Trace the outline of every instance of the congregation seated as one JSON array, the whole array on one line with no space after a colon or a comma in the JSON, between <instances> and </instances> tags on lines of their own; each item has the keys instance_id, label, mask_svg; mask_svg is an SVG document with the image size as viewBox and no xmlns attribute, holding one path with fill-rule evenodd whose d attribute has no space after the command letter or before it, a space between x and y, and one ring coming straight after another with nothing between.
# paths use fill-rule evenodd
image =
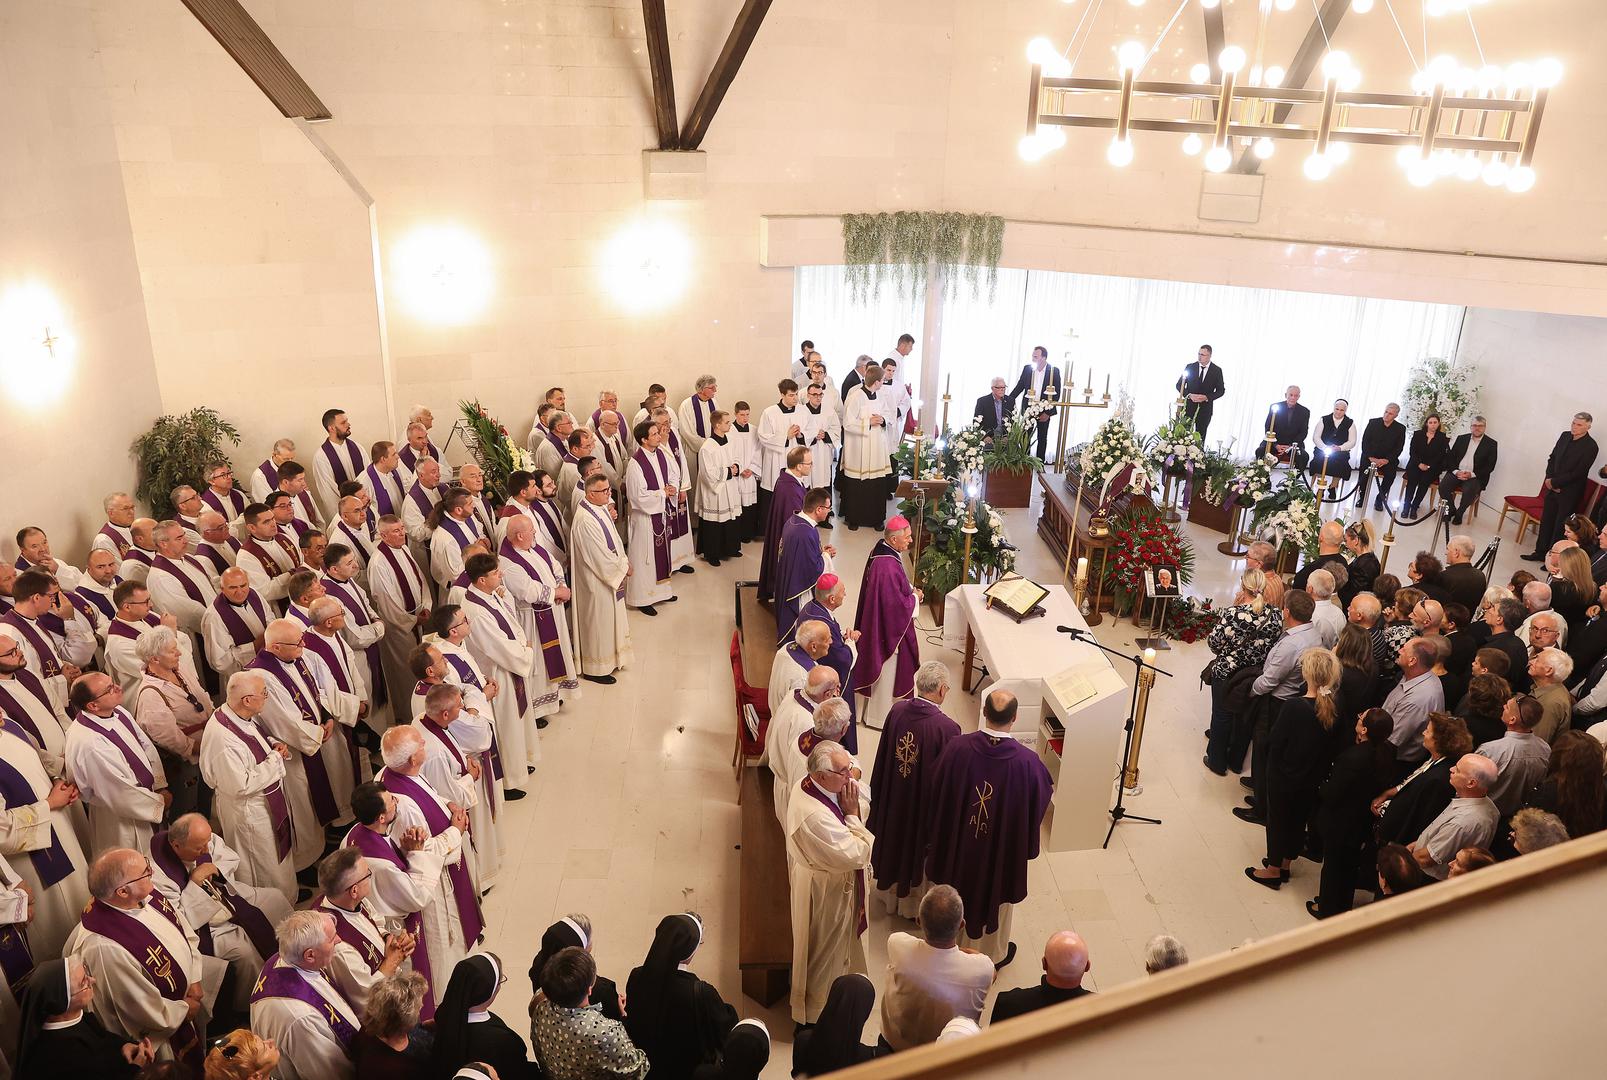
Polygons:
<instances>
[{"instance_id":1,"label":"congregation seated","mask_svg":"<svg viewBox=\"0 0 1607 1080\"><path fill-rule=\"evenodd\" d=\"M794 1077L817 1077L871 1060L878 1055L878 1047L863 1043L863 1029L871 1014L875 1001L875 989L866 975L854 973L839 976L833 982L816 1021L795 1034L791 1072Z\"/></svg>"},{"instance_id":2,"label":"congregation seated","mask_svg":"<svg viewBox=\"0 0 1607 1080\"><path fill-rule=\"evenodd\" d=\"M927 891L919 906L920 936L895 931L887 941L888 975L881 1006L881 1038L895 1052L936 1040L945 1025L958 1015L979 1021L987 994L997 973L991 960L975 951L958 947L965 914L960 894L950 885L936 885Z\"/></svg>"},{"instance_id":3,"label":"congregation seated","mask_svg":"<svg viewBox=\"0 0 1607 1080\"><path fill-rule=\"evenodd\" d=\"M1144 963L1146 974L1151 975L1186 965L1189 961L1187 950L1181 941L1169 934L1162 933L1154 936L1146 944L1144 952Z\"/></svg>"},{"instance_id":4,"label":"congregation seated","mask_svg":"<svg viewBox=\"0 0 1607 1080\"><path fill-rule=\"evenodd\" d=\"M1045 946L1042 963L1044 973L1038 985L1000 992L990 1015L991 1024L1094 993L1082 985L1083 979L1092 967L1087 946L1081 937L1073 931L1063 930L1051 936Z\"/></svg>"},{"instance_id":5,"label":"congregation seated","mask_svg":"<svg viewBox=\"0 0 1607 1080\"><path fill-rule=\"evenodd\" d=\"M421 1010L428 988L427 979L416 971L394 973L379 980L372 988L362 1019L362 1027L350 1045L352 1062L362 1080L428 1080L431 1075L431 1039L429 1033L419 1028Z\"/></svg>"},{"instance_id":6,"label":"congregation seated","mask_svg":"<svg viewBox=\"0 0 1607 1080\"><path fill-rule=\"evenodd\" d=\"M204 1064L204 1080L270 1080L275 1074L281 1055L272 1042L257 1035L248 1029L240 1028L232 1031L213 1043Z\"/></svg>"},{"instance_id":7,"label":"congregation seated","mask_svg":"<svg viewBox=\"0 0 1607 1080\"><path fill-rule=\"evenodd\" d=\"M535 1059L547 1080L643 1080L650 1067L646 1054L636 1047L622 1022L608 1019L590 998L596 982L596 965L586 950L571 946L558 951L544 966L540 991L531 1006L532 1027L530 1040Z\"/></svg>"}]
</instances>

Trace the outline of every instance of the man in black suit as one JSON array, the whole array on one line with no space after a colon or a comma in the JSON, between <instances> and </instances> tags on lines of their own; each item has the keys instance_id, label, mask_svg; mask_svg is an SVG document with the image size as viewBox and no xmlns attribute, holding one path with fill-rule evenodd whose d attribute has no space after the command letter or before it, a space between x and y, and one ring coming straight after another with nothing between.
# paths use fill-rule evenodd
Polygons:
<instances>
[{"instance_id":1,"label":"man in black suit","mask_svg":"<svg viewBox=\"0 0 1607 1080\"><path fill-rule=\"evenodd\" d=\"M1212 362L1213 352L1212 346L1206 344L1199 347L1197 363L1188 366L1176 384L1177 391L1186 398L1185 413L1193 422L1203 444L1213 414L1214 402L1225 394L1225 386L1221 368Z\"/></svg>"},{"instance_id":2,"label":"man in black suit","mask_svg":"<svg viewBox=\"0 0 1607 1080\"><path fill-rule=\"evenodd\" d=\"M1593 416L1587 412L1575 413L1569 430L1560 435L1548 459L1545 476L1543 510L1534 552L1520 556L1525 561L1540 562L1561 535L1563 522L1573 513L1585 489L1591 467L1597 455L1597 444L1589 434Z\"/></svg>"},{"instance_id":3,"label":"man in black suit","mask_svg":"<svg viewBox=\"0 0 1607 1080\"><path fill-rule=\"evenodd\" d=\"M861 384L863 380L863 374L866 366L873 360L868 354L861 354L857 359L853 370L845 377L840 390L841 399L845 401L848 393L853 387Z\"/></svg>"},{"instance_id":4,"label":"man in black suit","mask_svg":"<svg viewBox=\"0 0 1607 1080\"><path fill-rule=\"evenodd\" d=\"M1365 474L1358 488L1356 506L1364 506L1371 468L1379 472L1374 510L1383 510L1388 492L1400 467L1399 458L1405 447L1407 434L1405 425L1397 421L1401 406L1392 402L1387 405L1381 417L1368 420L1361 441L1361 467Z\"/></svg>"},{"instance_id":5,"label":"man in black suit","mask_svg":"<svg viewBox=\"0 0 1607 1080\"><path fill-rule=\"evenodd\" d=\"M1058 398L1061 387L1061 374L1057 368L1047 363L1047 349L1042 345L1034 347L1031 362L1024 366L1016 384L1009 395L1013 405L1018 397L1030 391L1037 400ZM1044 461L1050 424L1055 411L1051 409L1040 415L1037 421L1036 444L1036 457Z\"/></svg>"},{"instance_id":6,"label":"man in black suit","mask_svg":"<svg viewBox=\"0 0 1607 1080\"><path fill-rule=\"evenodd\" d=\"M1458 436L1449 454L1447 470L1440 481L1439 489L1441 498L1452 508L1452 524L1462 525L1464 514L1470 505L1476 504L1480 494L1487 486L1497 462L1497 441L1485 435L1486 422L1484 416L1474 416L1470 423L1470 433ZM1458 493L1462 494L1460 504L1455 500Z\"/></svg>"},{"instance_id":7,"label":"man in black suit","mask_svg":"<svg viewBox=\"0 0 1607 1080\"><path fill-rule=\"evenodd\" d=\"M1446 542L1444 568L1439 577L1439 583L1449 595L1451 601L1467 607L1470 612L1478 610L1488 583L1485 574L1477 569L1472 562L1475 552L1475 545L1471 538L1465 535L1454 535Z\"/></svg>"},{"instance_id":8,"label":"man in black suit","mask_svg":"<svg viewBox=\"0 0 1607 1080\"><path fill-rule=\"evenodd\" d=\"M991 1024L1094 993L1080 985L1091 965L1086 944L1075 931L1056 932L1046 943L1042 964L1045 973L1038 986L1003 991L998 995L990 1017Z\"/></svg>"},{"instance_id":9,"label":"man in black suit","mask_svg":"<svg viewBox=\"0 0 1607 1080\"><path fill-rule=\"evenodd\" d=\"M1303 445L1311 427L1310 410L1298 402L1302 391L1298 386L1292 385L1287 388L1284 400L1270 407L1262 430L1274 432L1272 451L1281 462L1291 462L1298 468L1305 468L1307 456Z\"/></svg>"},{"instance_id":10,"label":"man in black suit","mask_svg":"<svg viewBox=\"0 0 1607 1080\"><path fill-rule=\"evenodd\" d=\"M1013 414L1013 400L1005 393L1006 385L1003 377L996 377L992 380L990 393L978 399L974 411L974 418L980 421L983 429L990 438L998 433Z\"/></svg>"}]
</instances>

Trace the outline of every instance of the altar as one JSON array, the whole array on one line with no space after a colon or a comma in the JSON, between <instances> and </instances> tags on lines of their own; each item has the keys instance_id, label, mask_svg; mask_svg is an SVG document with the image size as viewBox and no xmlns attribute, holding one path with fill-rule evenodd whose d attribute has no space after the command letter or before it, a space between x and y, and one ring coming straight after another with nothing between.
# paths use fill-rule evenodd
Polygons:
<instances>
[{"instance_id":1,"label":"altar","mask_svg":"<svg viewBox=\"0 0 1607 1080\"><path fill-rule=\"evenodd\" d=\"M963 585L948 594L945 607L944 644L965 656L964 684L971 685L973 664L986 669L985 690L1008 689L1020 703L1013 735L1041 755L1056 781L1048 840L1048 850L1077 850L1098 848L1105 838L1119 770L1124 726L1132 690L1102 650L1056 631L1057 625L1087 629L1070 593L1062 586L1051 586L1042 604L1047 614L1018 623L1001 612L988 610L984 585Z\"/></svg>"}]
</instances>

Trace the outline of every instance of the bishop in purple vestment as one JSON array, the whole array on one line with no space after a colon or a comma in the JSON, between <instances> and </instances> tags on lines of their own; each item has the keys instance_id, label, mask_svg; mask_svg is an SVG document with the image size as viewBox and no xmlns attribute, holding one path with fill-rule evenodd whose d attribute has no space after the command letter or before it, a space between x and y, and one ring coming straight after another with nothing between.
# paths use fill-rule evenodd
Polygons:
<instances>
[{"instance_id":1,"label":"bishop in purple vestment","mask_svg":"<svg viewBox=\"0 0 1607 1080\"><path fill-rule=\"evenodd\" d=\"M919 643L914 624L920 596L907 577L901 555L910 545L911 531L907 519L897 515L887 522L884 537L872 548L862 580L855 622L860 635L857 658L850 679L852 693L868 698L859 711L861 721L879 729L894 701L909 698L913 692L915 671L919 664Z\"/></svg>"}]
</instances>

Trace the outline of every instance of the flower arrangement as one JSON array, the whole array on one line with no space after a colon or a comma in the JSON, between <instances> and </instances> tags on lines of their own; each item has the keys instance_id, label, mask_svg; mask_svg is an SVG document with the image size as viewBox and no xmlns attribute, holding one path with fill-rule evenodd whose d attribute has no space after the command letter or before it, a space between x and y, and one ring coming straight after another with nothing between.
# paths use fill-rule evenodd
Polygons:
<instances>
[{"instance_id":1,"label":"flower arrangement","mask_svg":"<svg viewBox=\"0 0 1607 1080\"><path fill-rule=\"evenodd\" d=\"M1213 607L1213 599L1201 599L1194 597L1177 597L1171 599L1167 611L1163 633L1168 637L1187 643L1192 643L1209 635L1217 620L1218 614Z\"/></svg>"},{"instance_id":2,"label":"flower arrangement","mask_svg":"<svg viewBox=\"0 0 1607 1080\"><path fill-rule=\"evenodd\" d=\"M1124 418L1119 411L1101 426L1079 456L1079 466L1084 484L1098 484L1101 490L1100 505L1104 505L1107 486L1112 479L1126 467L1133 466L1136 481L1148 482L1149 460L1131 425L1130 419Z\"/></svg>"},{"instance_id":3,"label":"flower arrangement","mask_svg":"<svg viewBox=\"0 0 1607 1080\"><path fill-rule=\"evenodd\" d=\"M1404 421L1411 427L1420 427L1428 412L1437 412L1441 419L1441 429L1448 432L1460 429L1465 418L1475 411L1482 388L1477 381L1477 366L1472 364L1457 365L1450 359L1434 357L1421 359L1411 370L1403 393Z\"/></svg>"},{"instance_id":4,"label":"flower arrangement","mask_svg":"<svg viewBox=\"0 0 1607 1080\"><path fill-rule=\"evenodd\" d=\"M923 523L923 547L915 566L915 579L928 601L938 602L960 584L964 558L966 500L960 486L951 486L940 501L927 503ZM975 502L974 519L977 532L971 536L970 562L973 574L996 576L1014 568L1018 550L1008 541L1002 516L980 497ZM914 499L900 502L900 511L908 516L915 514L918 508Z\"/></svg>"},{"instance_id":5,"label":"flower arrangement","mask_svg":"<svg viewBox=\"0 0 1607 1080\"><path fill-rule=\"evenodd\" d=\"M1158 471L1164 473L1178 473L1203 463L1206 457L1201 438L1186 414L1180 412L1177 416L1163 424L1148 441L1149 462Z\"/></svg>"},{"instance_id":6,"label":"flower arrangement","mask_svg":"<svg viewBox=\"0 0 1607 1080\"><path fill-rule=\"evenodd\" d=\"M1225 485L1226 494L1230 496L1242 506L1253 509L1258 506L1273 493L1272 470L1278 461L1273 455L1258 456L1237 469Z\"/></svg>"},{"instance_id":7,"label":"flower arrangement","mask_svg":"<svg viewBox=\"0 0 1607 1080\"><path fill-rule=\"evenodd\" d=\"M1309 558L1315 557L1318 552L1318 536L1321 525L1315 493L1302 479L1291 479L1285 486L1258 504L1252 517L1250 530L1254 535L1267 539L1279 547L1290 543Z\"/></svg>"},{"instance_id":8,"label":"flower arrangement","mask_svg":"<svg viewBox=\"0 0 1607 1080\"><path fill-rule=\"evenodd\" d=\"M507 498L508 477L515 471L528 471L534 468L534 458L513 439L505 427L488 415L478 401L459 401L459 407L463 417L465 442L471 454L484 471L487 487L499 498Z\"/></svg>"},{"instance_id":9,"label":"flower arrangement","mask_svg":"<svg viewBox=\"0 0 1607 1080\"><path fill-rule=\"evenodd\" d=\"M1206 501L1218 507L1225 506L1230 493L1228 487L1240 469L1230 456L1219 449L1205 449L1202 463L1195 470L1195 479Z\"/></svg>"},{"instance_id":10,"label":"flower arrangement","mask_svg":"<svg viewBox=\"0 0 1607 1080\"><path fill-rule=\"evenodd\" d=\"M1038 428L1038 417L1055 407L1050 401L1039 400L1028 404L1022 413L1009 417L1002 432L995 435L984 453L984 464L988 471L1035 472L1043 469L1043 462L1034 456L1033 449Z\"/></svg>"},{"instance_id":11,"label":"flower arrangement","mask_svg":"<svg viewBox=\"0 0 1607 1080\"><path fill-rule=\"evenodd\" d=\"M1192 543L1164 520L1161 511L1152 507L1133 507L1119 514L1111 522L1112 545L1104 573L1104 585L1113 599L1113 609L1118 616L1129 613L1142 588L1144 570L1157 564L1177 565L1181 585L1191 581L1195 555Z\"/></svg>"},{"instance_id":12,"label":"flower arrangement","mask_svg":"<svg viewBox=\"0 0 1607 1080\"><path fill-rule=\"evenodd\" d=\"M943 454L945 461L944 476L955 483L966 477L980 477L988 468L987 458L989 451L986 443L987 435L978 419L973 419L970 424L948 439Z\"/></svg>"}]
</instances>

